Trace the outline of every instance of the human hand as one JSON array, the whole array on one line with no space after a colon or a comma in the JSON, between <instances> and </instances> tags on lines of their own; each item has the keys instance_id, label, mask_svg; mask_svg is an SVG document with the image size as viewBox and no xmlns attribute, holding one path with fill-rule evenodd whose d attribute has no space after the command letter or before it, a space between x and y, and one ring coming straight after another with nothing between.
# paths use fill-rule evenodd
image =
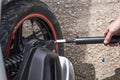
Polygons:
<instances>
[{"instance_id":1,"label":"human hand","mask_svg":"<svg viewBox=\"0 0 120 80\"><path fill-rule=\"evenodd\" d=\"M119 44L109 44L110 41L113 36L119 36L120 34L120 16L108 26L104 32L105 39L104 42L105 45L116 46Z\"/></svg>"}]
</instances>

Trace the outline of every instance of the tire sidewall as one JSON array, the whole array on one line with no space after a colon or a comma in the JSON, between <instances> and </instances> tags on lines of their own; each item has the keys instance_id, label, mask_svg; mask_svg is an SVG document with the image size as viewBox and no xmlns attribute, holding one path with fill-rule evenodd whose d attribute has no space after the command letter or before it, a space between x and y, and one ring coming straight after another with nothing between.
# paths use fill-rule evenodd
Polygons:
<instances>
[{"instance_id":1,"label":"tire sidewall","mask_svg":"<svg viewBox=\"0 0 120 80\"><path fill-rule=\"evenodd\" d=\"M28 2L29 6L25 6L25 7L21 9L16 11L17 15L17 20L15 20L14 25L15 26L16 26L17 22L18 24L20 20L21 22L22 19L28 15L33 14L37 14L35 13L43 15L48 19L49 19L49 20L52 24L53 25L56 32L57 39L62 39L63 37L62 36L62 32L61 31L60 26L56 18L52 12L50 11L49 7L48 7L44 5L40 5L35 3L36 4L30 4L32 3L29 4ZM58 44L58 51L59 55L63 56L64 54L64 48L63 44ZM15 27L14 26L13 29L14 30Z\"/></svg>"}]
</instances>

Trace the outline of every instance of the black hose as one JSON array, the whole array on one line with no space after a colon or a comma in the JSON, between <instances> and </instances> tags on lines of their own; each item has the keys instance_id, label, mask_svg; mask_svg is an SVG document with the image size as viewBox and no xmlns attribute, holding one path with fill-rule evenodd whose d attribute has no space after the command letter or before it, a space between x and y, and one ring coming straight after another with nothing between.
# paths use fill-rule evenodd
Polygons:
<instances>
[{"instance_id":1,"label":"black hose","mask_svg":"<svg viewBox=\"0 0 120 80\"><path fill-rule=\"evenodd\" d=\"M105 37L101 36L97 37L83 37L77 38L73 40L67 40L63 39L59 40L56 40L55 43L59 43L57 44L62 43L70 43L83 44L97 44L104 43ZM116 36L112 37L112 38L110 42L111 43L120 43L120 36Z\"/></svg>"},{"instance_id":2,"label":"black hose","mask_svg":"<svg viewBox=\"0 0 120 80\"><path fill-rule=\"evenodd\" d=\"M95 44L104 43L105 37L81 37L83 38L78 38L73 41L77 44ZM112 38L110 42L111 43L119 43L120 41L120 36L116 36L112 37Z\"/></svg>"}]
</instances>

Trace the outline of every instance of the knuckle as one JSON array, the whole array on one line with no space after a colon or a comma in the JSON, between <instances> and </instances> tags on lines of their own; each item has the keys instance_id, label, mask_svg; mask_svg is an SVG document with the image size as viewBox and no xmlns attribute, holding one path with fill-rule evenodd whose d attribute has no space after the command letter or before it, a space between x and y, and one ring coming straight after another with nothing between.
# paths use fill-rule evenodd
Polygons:
<instances>
[{"instance_id":1,"label":"knuckle","mask_svg":"<svg viewBox=\"0 0 120 80\"><path fill-rule=\"evenodd\" d=\"M112 34L116 32L112 29L111 29L108 31Z\"/></svg>"},{"instance_id":2,"label":"knuckle","mask_svg":"<svg viewBox=\"0 0 120 80\"><path fill-rule=\"evenodd\" d=\"M106 41L110 41L110 37L109 39L107 36Z\"/></svg>"}]
</instances>

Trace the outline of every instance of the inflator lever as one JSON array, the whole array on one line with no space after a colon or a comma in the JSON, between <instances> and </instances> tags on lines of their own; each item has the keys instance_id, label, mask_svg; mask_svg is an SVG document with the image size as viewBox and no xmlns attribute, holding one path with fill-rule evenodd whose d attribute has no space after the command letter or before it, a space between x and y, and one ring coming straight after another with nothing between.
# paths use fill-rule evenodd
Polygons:
<instances>
[{"instance_id":1,"label":"inflator lever","mask_svg":"<svg viewBox=\"0 0 120 80\"><path fill-rule=\"evenodd\" d=\"M60 43L69 43L82 44L96 44L103 43L105 38L106 37L100 36L98 37L83 37L77 38L73 40L67 40L65 39L57 40L54 42L59 44ZM111 43L120 43L120 36L116 36L112 37L112 38L110 42Z\"/></svg>"}]
</instances>

